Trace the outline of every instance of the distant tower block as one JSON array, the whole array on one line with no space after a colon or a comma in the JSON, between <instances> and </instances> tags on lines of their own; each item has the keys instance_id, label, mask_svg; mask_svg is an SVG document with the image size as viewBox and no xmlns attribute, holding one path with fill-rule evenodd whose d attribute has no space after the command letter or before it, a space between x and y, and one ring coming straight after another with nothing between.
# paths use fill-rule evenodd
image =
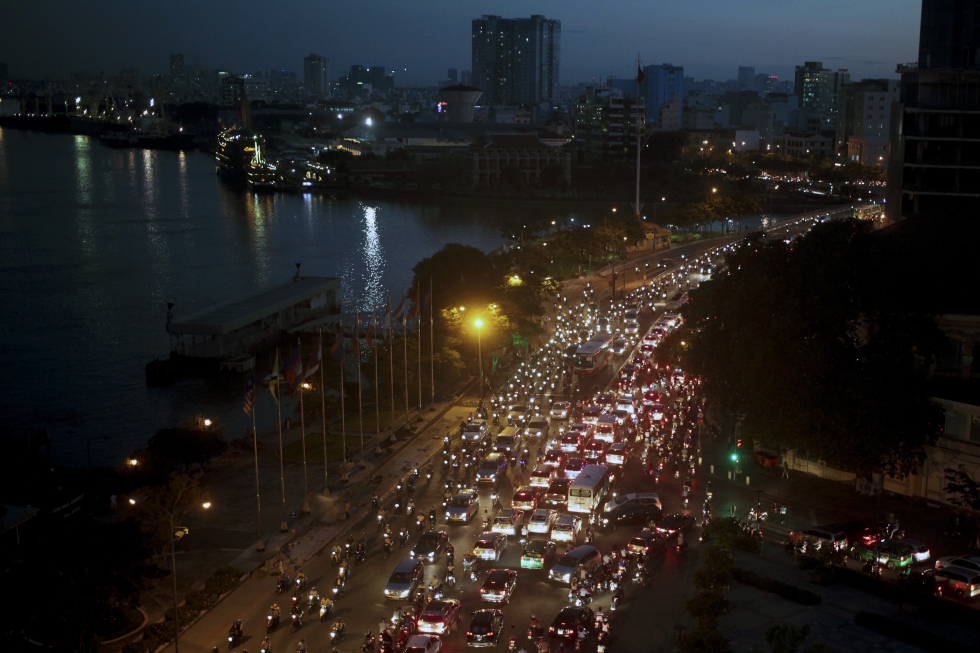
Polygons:
<instances>
[{"instance_id":1,"label":"distant tower block","mask_svg":"<svg viewBox=\"0 0 980 653\"><path fill-rule=\"evenodd\" d=\"M477 102L484 92L479 89L471 86L461 85L452 85L439 90L441 100L447 104L448 121L455 123L474 123L474 109Z\"/></svg>"}]
</instances>

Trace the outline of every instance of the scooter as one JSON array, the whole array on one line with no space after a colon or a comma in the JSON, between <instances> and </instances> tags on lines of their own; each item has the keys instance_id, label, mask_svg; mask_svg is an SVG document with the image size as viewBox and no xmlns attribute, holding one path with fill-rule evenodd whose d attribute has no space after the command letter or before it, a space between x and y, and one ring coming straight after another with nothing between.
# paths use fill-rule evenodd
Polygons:
<instances>
[{"instance_id":1,"label":"scooter","mask_svg":"<svg viewBox=\"0 0 980 653\"><path fill-rule=\"evenodd\" d=\"M325 604L321 603L319 610L319 619L322 623L331 613L334 605L333 601L329 601L329 602Z\"/></svg>"},{"instance_id":2,"label":"scooter","mask_svg":"<svg viewBox=\"0 0 980 653\"><path fill-rule=\"evenodd\" d=\"M291 632L294 632L302 627L302 613L295 613L291 615Z\"/></svg>"},{"instance_id":3,"label":"scooter","mask_svg":"<svg viewBox=\"0 0 980 653\"><path fill-rule=\"evenodd\" d=\"M330 636L331 642L336 643L342 641L346 633L346 628L345 624L336 625L336 624L331 627Z\"/></svg>"},{"instance_id":4,"label":"scooter","mask_svg":"<svg viewBox=\"0 0 980 653\"><path fill-rule=\"evenodd\" d=\"M287 577L283 576L278 579L277 584L277 594L281 595L287 590L289 581Z\"/></svg>"},{"instance_id":5,"label":"scooter","mask_svg":"<svg viewBox=\"0 0 980 653\"><path fill-rule=\"evenodd\" d=\"M275 630L279 624L279 616L271 612L267 617L267 634Z\"/></svg>"}]
</instances>

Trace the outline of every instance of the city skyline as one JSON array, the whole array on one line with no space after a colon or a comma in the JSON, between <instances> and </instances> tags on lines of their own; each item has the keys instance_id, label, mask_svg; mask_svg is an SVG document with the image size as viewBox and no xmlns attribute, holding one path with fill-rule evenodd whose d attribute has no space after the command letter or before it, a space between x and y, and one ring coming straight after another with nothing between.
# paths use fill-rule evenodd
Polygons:
<instances>
[{"instance_id":1,"label":"city skyline","mask_svg":"<svg viewBox=\"0 0 980 653\"><path fill-rule=\"evenodd\" d=\"M469 3L448 6L427 1L405 6L332 7L304 2L276 8L276 14L269 17L267 4L254 0L239 3L235 16L222 14L223 7L213 2L174 2L168 12L111 0L101 13L58 0L44 4L25 3L6 10L10 29L0 47L0 60L9 63L11 77L64 79L77 70L110 75L125 67L136 67L142 76L168 72L170 54L183 53L186 64L245 73L268 69L283 69L303 73L303 58L313 51L329 59L331 82L345 74L351 64L382 65L395 72L398 86L433 86L443 79L447 68L470 69L471 21L486 13L515 18L539 14L562 22L561 84L604 81L607 76L629 75L638 52L646 65L668 62L683 66L688 76L723 80L735 78L738 66L753 66L759 71L790 79L794 66L810 60L823 61L828 68L848 68L852 78L895 76L895 64L915 60L920 10L917 0L847 4L840 0L778 5L767 0L751 0L738 4L707 0L692 5L659 6L612 2L597 16L586 2L521 2ZM119 29L134 24L154 24L152 33Z\"/></svg>"}]
</instances>

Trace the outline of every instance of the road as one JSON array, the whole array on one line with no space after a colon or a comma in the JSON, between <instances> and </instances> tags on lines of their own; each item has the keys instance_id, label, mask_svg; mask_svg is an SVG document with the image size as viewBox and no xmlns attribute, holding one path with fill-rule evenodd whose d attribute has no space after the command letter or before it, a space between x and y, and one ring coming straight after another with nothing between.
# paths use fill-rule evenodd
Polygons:
<instances>
[{"instance_id":1,"label":"road","mask_svg":"<svg viewBox=\"0 0 980 653\"><path fill-rule=\"evenodd\" d=\"M287 615L289 595L276 596L276 578L272 575L249 581L248 602L244 601L245 593L235 592L181 636L181 647L186 651L206 653L216 645L225 648L227 628L236 617L244 621L245 641L235 649L257 651L265 633L265 618L272 603L277 601L285 613L283 623L269 636L273 651L294 651L302 637L311 652L330 652L329 624L308 618L300 631L291 633ZM697 557L696 537L691 536L692 546L687 554L679 555L671 548L655 561L653 588L627 587L627 599L616 615L615 639L608 651L669 651ZM389 575L405 552L396 547L392 557L382 557L381 539L368 506L356 508L360 520L353 531L355 537L363 531L369 541L367 561L354 568L344 593L338 601L334 614L347 624L347 639L335 647L342 653L359 650L362 637L368 631L378 634L379 621L389 619L399 603L385 600L383 590ZM547 579L547 571L520 570L521 546L513 536L497 567L519 569L517 588L511 603L503 607L506 632L524 633L532 613L546 626L567 603L568 587ZM458 584L448 595L463 601L459 626L444 638L444 651L451 653L465 648L465 631L472 611L490 605L480 602L477 584L464 577L461 561L462 552L470 550L481 529L478 518L468 525L437 525L447 532L456 551ZM628 463L619 487L620 492L655 491L660 495L666 512L679 512L681 480L664 477L658 484L643 474L637 458ZM653 266L665 256L680 261L680 253L691 259L722 242L707 241L647 255L629 262L635 267ZM330 587L337 573L326 554L306 561L303 567L311 584L323 591ZM443 466L438 464L436 477L430 482L421 479L414 499L423 512L441 503ZM631 529L609 534L597 533L596 546L603 552L633 536ZM615 366L591 381L592 390L606 385L628 356L616 357ZM510 474L501 489L501 498L507 507L516 483ZM445 575L445 561L441 559L427 569L426 578ZM481 491L480 512L493 512L488 488ZM596 295L608 305L610 290L607 284L596 284ZM573 296L581 292L585 282L571 282L563 292ZM641 332L647 331L662 309L655 314L645 312ZM395 532L409 520L404 515L391 518L391 526ZM697 275L668 291L668 299L679 289L701 280ZM608 610L608 594L598 596L595 605ZM429 442L418 446L419 453L428 453L437 443ZM701 506L697 496L691 505ZM795 225L792 229L799 230L807 225Z\"/></svg>"}]
</instances>

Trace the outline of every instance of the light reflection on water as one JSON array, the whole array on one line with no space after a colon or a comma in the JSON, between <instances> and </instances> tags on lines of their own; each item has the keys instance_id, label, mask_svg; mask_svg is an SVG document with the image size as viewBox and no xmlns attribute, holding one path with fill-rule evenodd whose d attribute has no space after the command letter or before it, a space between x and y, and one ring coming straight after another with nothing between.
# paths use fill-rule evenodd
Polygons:
<instances>
[{"instance_id":1,"label":"light reflection on water","mask_svg":"<svg viewBox=\"0 0 980 653\"><path fill-rule=\"evenodd\" d=\"M233 375L214 380L183 380L172 388L147 388L144 363L170 351L165 327L166 302L173 301L177 318L220 302L244 297L289 281L299 261L305 276L341 276L346 309L368 314L390 295L396 298L410 285L413 265L451 241L490 250L500 245L499 222L516 207L476 207L461 203L422 205L390 201L363 203L353 198L312 195L252 195L227 188L216 177L210 155L106 148L89 138L1 130L0 135L0 228L0 359L13 374L0 375L0 420L10 428L49 427L58 459L84 463L85 439L92 438L93 463L116 461L158 429L183 422L197 414L207 414L225 424L229 437L239 437L248 424L241 407L242 378ZM260 427L272 425L273 408L267 392L258 401ZM258 372L267 373L271 361L260 359Z\"/></svg>"}]
</instances>

